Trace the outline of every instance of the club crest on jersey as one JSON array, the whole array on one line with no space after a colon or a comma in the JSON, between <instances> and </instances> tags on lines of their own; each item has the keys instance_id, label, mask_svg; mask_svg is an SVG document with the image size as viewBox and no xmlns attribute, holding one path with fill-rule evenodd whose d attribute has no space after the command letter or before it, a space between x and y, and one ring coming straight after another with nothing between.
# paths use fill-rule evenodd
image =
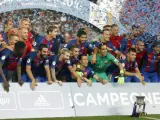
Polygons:
<instances>
[{"instance_id":1,"label":"club crest on jersey","mask_svg":"<svg viewBox=\"0 0 160 120\"><path fill-rule=\"evenodd\" d=\"M5 60L6 56L2 56L1 59L4 60Z\"/></svg>"},{"instance_id":2,"label":"club crest on jersey","mask_svg":"<svg viewBox=\"0 0 160 120\"><path fill-rule=\"evenodd\" d=\"M37 44L35 41L33 45L36 46Z\"/></svg>"},{"instance_id":3,"label":"club crest on jersey","mask_svg":"<svg viewBox=\"0 0 160 120\"><path fill-rule=\"evenodd\" d=\"M94 74L94 71L92 71L92 74Z\"/></svg>"},{"instance_id":4,"label":"club crest on jersey","mask_svg":"<svg viewBox=\"0 0 160 120\"><path fill-rule=\"evenodd\" d=\"M54 61L53 60L52 65L55 65L57 63Z\"/></svg>"},{"instance_id":5,"label":"club crest on jersey","mask_svg":"<svg viewBox=\"0 0 160 120\"><path fill-rule=\"evenodd\" d=\"M122 66L125 67L125 65L126 64L122 63Z\"/></svg>"},{"instance_id":6,"label":"club crest on jersey","mask_svg":"<svg viewBox=\"0 0 160 120\"><path fill-rule=\"evenodd\" d=\"M22 58L20 58L19 61L22 61Z\"/></svg>"},{"instance_id":7,"label":"club crest on jersey","mask_svg":"<svg viewBox=\"0 0 160 120\"><path fill-rule=\"evenodd\" d=\"M31 60L29 59L28 58L27 63L30 63Z\"/></svg>"},{"instance_id":8,"label":"club crest on jersey","mask_svg":"<svg viewBox=\"0 0 160 120\"><path fill-rule=\"evenodd\" d=\"M89 47L92 47L92 44L90 44Z\"/></svg>"},{"instance_id":9,"label":"club crest on jersey","mask_svg":"<svg viewBox=\"0 0 160 120\"><path fill-rule=\"evenodd\" d=\"M67 47L67 44L65 44L64 47Z\"/></svg>"},{"instance_id":10,"label":"club crest on jersey","mask_svg":"<svg viewBox=\"0 0 160 120\"><path fill-rule=\"evenodd\" d=\"M70 60L68 60L67 63L70 64Z\"/></svg>"},{"instance_id":11,"label":"club crest on jersey","mask_svg":"<svg viewBox=\"0 0 160 120\"><path fill-rule=\"evenodd\" d=\"M49 63L49 60L46 60L46 63Z\"/></svg>"}]
</instances>

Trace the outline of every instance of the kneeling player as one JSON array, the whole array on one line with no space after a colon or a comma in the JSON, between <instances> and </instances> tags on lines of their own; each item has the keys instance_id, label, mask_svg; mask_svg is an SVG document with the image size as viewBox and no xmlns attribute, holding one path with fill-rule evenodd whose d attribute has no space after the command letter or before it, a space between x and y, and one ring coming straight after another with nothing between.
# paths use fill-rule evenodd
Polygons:
<instances>
[{"instance_id":1,"label":"kneeling player","mask_svg":"<svg viewBox=\"0 0 160 120\"><path fill-rule=\"evenodd\" d=\"M83 54L84 55L80 55L79 58L79 64L76 65L76 73L80 76L83 81L87 82L87 83L90 87L92 82L91 79L92 78L93 78L100 82L104 84L106 83L106 81L102 79L94 73L94 71L89 67L88 66L88 56Z\"/></svg>"}]
</instances>

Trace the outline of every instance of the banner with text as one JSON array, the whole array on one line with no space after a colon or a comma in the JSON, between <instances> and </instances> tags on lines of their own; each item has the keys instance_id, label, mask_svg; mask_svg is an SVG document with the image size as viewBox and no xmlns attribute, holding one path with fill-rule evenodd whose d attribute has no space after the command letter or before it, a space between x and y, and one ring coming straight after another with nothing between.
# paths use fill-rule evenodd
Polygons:
<instances>
[{"instance_id":1,"label":"banner with text","mask_svg":"<svg viewBox=\"0 0 160 120\"><path fill-rule=\"evenodd\" d=\"M76 83L66 83L61 87L56 84L48 85L43 83L39 83L35 90L36 91L32 91L29 84L24 84L23 87L18 86L18 84L12 83L10 89L9 93L4 92L3 88L0 87L0 119L19 118L32 118L55 117L65 117L84 116L88 116L111 115L131 115L134 103L137 95L141 95L145 96L146 108L146 112L149 114L160 114L160 99L159 84L147 84L145 87L140 84L124 84L126 85L110 84L104 85L97 83L93 84L92 87L88 87L86 84L82 84L82 87L79 88Z\"/></svg>"},{"instance_id":2,"label":"banner with text","mask_svg":"<svg viewBox=\"0 0 160 120\"><path fill-rule=\"evenodd\" d=\"M75 116L75 113L70 95L70 88L68 84L64 84L63 87L61 87L55 84L50 86L46 84L38 84L38 85L35 91L32 91L29 84L25 84L23 85L25 86L21 87L17 84L10 84L10 92L8 93L2 91L4 91L1 86L0 89L0 119L19 118L34 118L53 117L68 117Z\"/></svg>"},{"instance_id":3,"label":"banner with text","mask_svg":"<svg viewBox=\"0 0 160 120\"><path fill-rule=\"evenodd\" d=\"M145 96L146 106L146 112L149 114L160 114L160 99L159 84L148 84L145 86L140 85L142 84L135 84L131 83L131 84L120 85L116 84L109 84L102 86L104 85L98 84L93 84L92 87L88 87L85 85L81 88L78 89L76 85L72 84L71 83L71 87L72 95L77 116L88 116L107 115L131 115L133 108L134 103L136 100L136 96L140 95Z\"/></svg>"}]
</instances>

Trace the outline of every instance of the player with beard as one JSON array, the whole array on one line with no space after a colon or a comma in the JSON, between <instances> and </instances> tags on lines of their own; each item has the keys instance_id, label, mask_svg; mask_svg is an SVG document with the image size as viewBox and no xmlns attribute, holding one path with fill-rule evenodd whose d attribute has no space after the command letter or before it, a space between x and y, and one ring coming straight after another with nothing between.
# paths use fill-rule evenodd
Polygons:
<instances>
[{"instance_id":1,"label":"player with beard","mask_svg":"<svg viewBox=\"0 0 160 120\"><path fill-rule=\"evenodd\" d=\"M120 49L122 53L123 52L125 54L126 54L128 49L132 47L135 48L136 44L136 40L139 36L139 25L133 25L132 28L131 33L126 34L123 38L120 43L121 45Z\"/></svg>"},{"instance_id":2,"label":"player with beard","mask_svg":"<svg viewBox=\"0 0 160 120\"><path fill-rule=\"evenodd\" d=\"M63 80L63 82L66 82L67 81L67 77L70 77L67 75L71 75L67 73L68 69L71 74L72 75L76 78L78 86L80 87L81 85L81 80L77 74L76 74L74 69L73 68L71 64L70 57L70 51L68 49L64 48L63 48L60 53L60 55L57 55L51 56L49 60L50 60L50 66L52 78L53 81L59 83L61 85Z\"/></svg>"},{"instance_id":3,"label":"player with beard","mask_svg":"<svg viewBox=\"0 0 160 120\"><path fill-rule=\"evenodd\" d=\"M77 38L78 39L74 40L69 41L65 46L64 44L64 48L66 48L71 49L73 45L74 47L75 45L78 46L80 54L91 54L93 52L94 48L91 43L90 44L87 40L87 33L83 30L82 29L82 28L78 30L77 34Z\"/></svg>"},{"instance_id":4,"label":"player with beard","mask_svg":"<svg viewBox=\"0 0 160 120\"><path fill-rule=\"evenodd\" d=\"M9 81L16 82L18 81L21 86L24 83L21 80L21 68L22 56L25 50L25 43L21 41L19 41L15 43L13 51L7 48L0 52L0 75L4 83L4 89L7 91L9 91L9 83L8 83Z\"/></svg>"},{"instance_id":5,"label":"player with beard","mask_svg":"<svg viewBox=\"0 0 160 120\"><path fill-rule=\"evenodd\" d=\"M51 84L52 84L51 75L50 76L49 62L47 54L48 56L48 49L47 45L43 44L40 44L37 52L32 52L26 56L25 61L24 59L25 69L27 74L27 78L22 80L25 80L27 82L32 82L32 85L31 86L33 90L37 84L37 82L46 82L48 79L48 83Z\"/></svg>"},{"instance_id":6,"label":"player with beard","mask_svg":"<svg viewBox=\"0 0 160 120\"><path fill-rule=\"evenodd\" d=\"M143 41L137 41L136 44L136 61L138 65L139 70L141 70L142 65L143 63L143 59L146 52L145 48L144 43Z\"/></svg>"}]
</instances>

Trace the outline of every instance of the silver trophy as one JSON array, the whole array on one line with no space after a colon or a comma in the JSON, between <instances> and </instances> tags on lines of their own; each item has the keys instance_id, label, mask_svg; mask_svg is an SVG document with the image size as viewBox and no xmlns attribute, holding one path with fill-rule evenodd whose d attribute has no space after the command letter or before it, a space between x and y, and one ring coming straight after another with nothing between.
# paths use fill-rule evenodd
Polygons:
<instances>
[{"instance_id":1,"label":"silver trophy","mask_svg":"<svg viewBox=\"0 0 160 120\"><path fill-rule=\"evenodd\" d=\"M147 113L145 111L145 107L146 105L145 100L145 96L136 96L136 102L134 104L132 115L134 117L139 117L141 115L147 115Z\"/></svg>"}]
</instances>

